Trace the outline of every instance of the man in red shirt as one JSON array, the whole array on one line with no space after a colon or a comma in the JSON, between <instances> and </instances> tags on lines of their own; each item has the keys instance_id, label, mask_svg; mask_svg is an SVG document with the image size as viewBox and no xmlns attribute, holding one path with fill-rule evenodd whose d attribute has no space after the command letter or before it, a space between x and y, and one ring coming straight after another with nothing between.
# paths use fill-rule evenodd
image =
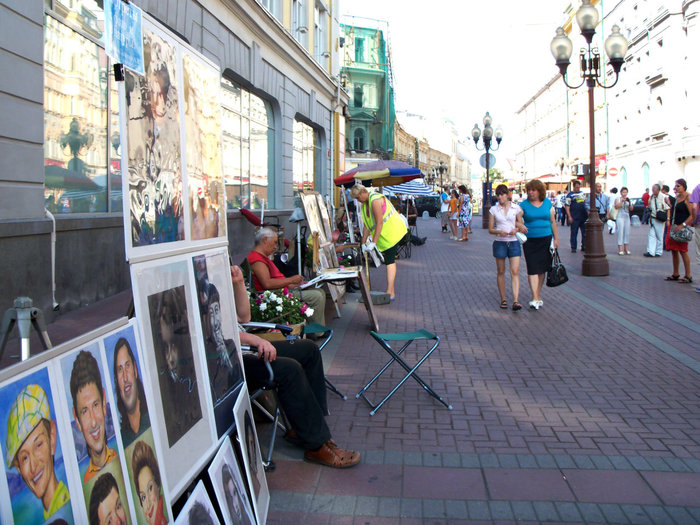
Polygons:
<instances>
[{"instance_id":1,"label":"man in red shirt","mask_svg":"<svg viewBox=\"0 0 700 525\"><path fill-rule=\"evenodd\" d=\"M649 188L645 188L645 192L642 196L642 200L644 205L644 209L643 214L641 220L642 224L648 224L649 220L650 213L649 208L650 197Z\"/></svg>"}]
</instances>

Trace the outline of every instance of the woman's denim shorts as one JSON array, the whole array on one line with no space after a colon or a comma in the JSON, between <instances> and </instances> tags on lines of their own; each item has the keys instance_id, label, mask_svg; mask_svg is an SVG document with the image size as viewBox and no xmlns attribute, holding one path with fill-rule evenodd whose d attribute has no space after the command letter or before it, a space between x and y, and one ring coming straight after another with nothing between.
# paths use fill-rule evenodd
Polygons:
<instances>
[{"instance_id":1,"label":"woman's denim shorts","mask_svg":"<svg viewBox=\"0 0 700 525\"><path fill-rule=\"evenodd\" d=\"M517 240L513 241L493 241L493 256L496 258L501 259L517 257L521 256L521 244Z\"/></svg>"}]
</instances>

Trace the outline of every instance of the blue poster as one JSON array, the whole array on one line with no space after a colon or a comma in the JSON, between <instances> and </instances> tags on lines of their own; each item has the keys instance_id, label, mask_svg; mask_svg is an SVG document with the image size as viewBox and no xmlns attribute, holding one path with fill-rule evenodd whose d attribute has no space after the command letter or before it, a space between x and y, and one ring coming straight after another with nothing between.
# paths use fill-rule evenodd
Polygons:
<instances>
[{"instance_id":1,"label":"blue poster","mask_svg":"<svg viewBox=\"0 0 700 525\"><path fill-rule=\"evenodd\" d=\"M104 0L105 26L105 51L116 63L120 63L142 76L144 73L144 59L142 35L142 11L132 3L121 0Z\"/></svg>"}]
</instances>

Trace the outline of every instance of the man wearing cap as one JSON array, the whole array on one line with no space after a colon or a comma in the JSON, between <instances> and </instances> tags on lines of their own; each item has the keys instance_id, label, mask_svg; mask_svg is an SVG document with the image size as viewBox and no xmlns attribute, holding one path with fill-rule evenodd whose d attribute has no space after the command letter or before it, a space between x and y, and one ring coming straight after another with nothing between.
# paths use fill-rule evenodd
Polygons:
<instances>
[{"instance_id":1,"label":"man wearing cap","mask_svg":"<svg viewBox=\"0 0 700 525\"><path fill-rule=\"evenodd\" d=\"M106 465L117 457L117 452L108 447L106 436L106 407L105 394L97 361L90 352L83 350L78 355L73 365L70 380L70 390L73 402L73 415L77 425L85 440L90 461L83 478L84 484L89 481Z\"/></svg>"},{"instance_id":2,"label":"man wearing cap","mask_svg":"<svg viewBox=\"0 0 700 525\"><path fill-rule=\"evenodd\" d=\"M133 352L127 339L122 337L118 339L114 347L114 363L113 367L114 383L117 388L117 406L120 416L120 422L121 434L124 448L128 447L136 438L151 426L145 394Z\"/></svg>"},{"instance_id":3,"label":"man wearing cap","mask_svg":"<svg viewBox=\"0 0 700 525\"><path fill-rule=\"evenodd\" d=\"M18 395L9 411L7 430L7 454L6 463L8 468L16 468L30 491L42 502L45 521L70 501L69 492L65 484L57 478L54 468L54 460L57 444L57 431L55 421L51 419L48 399L44 391L39 385L33 384L26 386Z\"/></svg>"}]
</instances>

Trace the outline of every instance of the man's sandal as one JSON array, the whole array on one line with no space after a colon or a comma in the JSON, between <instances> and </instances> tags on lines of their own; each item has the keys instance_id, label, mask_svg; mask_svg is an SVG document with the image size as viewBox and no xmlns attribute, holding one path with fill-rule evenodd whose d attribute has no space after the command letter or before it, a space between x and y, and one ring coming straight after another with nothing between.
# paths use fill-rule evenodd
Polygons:
<instances>
[{"instance_id":1,"label":"man's sandal","mask_svg":"<svg viewBox=\"0 0 700 525\"><path fill-rule=\"evenodd\" d=\"M663 280L668 281L678 281L680 277L680 275L671 275L669 276L668 276Z\"/></svg>"},{"instance_id":2,"label":"man's sandal","mask_svg":"<svg viewBox=\"0 0 700 525\"><path fill-rule=\"evenodd\" d=\"M315 463L334 468L349 468L359 463L362 455L358 452L338 448L333 439L325 443L316 451L309 450L305 451L304 458L305 461Z\"/></svg>"},{"instance_id":3,"label":"man's sandal","mask_svg":"<svg viewBox=\"0 0 700 525\"><path fill-rule=\"evenodd\" d=\"M677 281L680 283L692 283L693 281L692 277L690 276L685 276Z\"/></svg>"}]
</instances>

